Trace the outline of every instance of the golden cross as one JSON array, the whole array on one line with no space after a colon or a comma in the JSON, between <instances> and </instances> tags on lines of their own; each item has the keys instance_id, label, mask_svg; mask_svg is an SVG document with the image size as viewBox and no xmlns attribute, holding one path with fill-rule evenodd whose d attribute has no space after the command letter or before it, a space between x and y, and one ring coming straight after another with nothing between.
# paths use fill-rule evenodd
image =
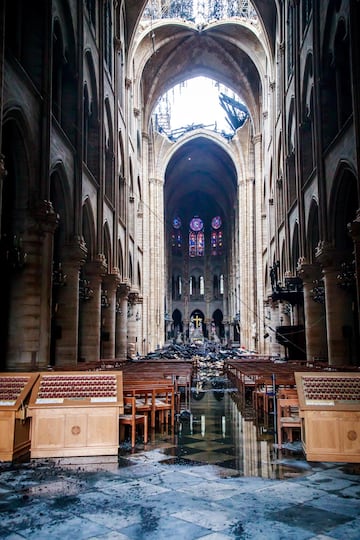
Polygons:
<instances>
[{"instance_id":1,"label":"golden cross","mask_svg":"<svg viewBox=\"0 0 360 540\"><path fill-rule=\"evenodd\" d=\"M196 328L198 328L199 327L201 322L202 322L202 320L197 314L193 319L195 323Z\"/></svg>"}]
</instances>

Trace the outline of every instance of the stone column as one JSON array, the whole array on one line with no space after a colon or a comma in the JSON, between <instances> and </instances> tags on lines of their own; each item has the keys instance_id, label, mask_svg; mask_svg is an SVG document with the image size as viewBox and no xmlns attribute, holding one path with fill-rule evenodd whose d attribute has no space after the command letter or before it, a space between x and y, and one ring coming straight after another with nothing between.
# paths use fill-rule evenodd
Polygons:
<instances>
[{"instance_id":1,"label":"stone column","mask_svg":"<svg viewBox=\"0 0 360 540\"><path fill-rule=\"evenodd\" d=\"M327 333L328 353L328 360L330 366L350 364L348 336L349 329L352 329L353 323L352 319L351 298L346 291L339 287L338 277L340 269L340 265L343 255L332 246L324 242L320 244L317 253L317 259L321 263L324 279Z\"/></svg>"},{"instance_id":2,"label":"stone column","mask_svg":"<svg viewBox=\"0 0 360 540\"><path fill-rule=\"evenodd\" d=\"M128 295L130 288L128 282L121 282L118 287L117 292L119 307L118 311L116 315L116 325L115 348L115 357L121 360L126 360L127 356L127 324L128 302Z\"/></svg>"},{"instance_id":3,"label":"stone column","mask_svg":"<svg viewBox=\"0 0 360 540\"><path fill-rule=\"evenodd\" d=\"M50 352L51 302L52 246L54 232L57 222L57 217L50 202L41 200L29 213L26 217L28 223L17 226L21 229L25 224L26 230L21 238L19 233L15 235L9 252L10 256L9 261L11 274L10 305L8 343L8 369L19 370L32 370L48 367Z\"/></svg>"},{"instance_id":4,"label":"stone column","mask_svg":"<svg viewBox=\"0 0 360 540\"><path fill-rule=\"evenodd\" d=\"M253 265L250 271L255 278L255 282L251 279L251 293L254 299L253 304L253 310L255 317L253 324L256 324L256 332L252 332L253 349L257 350L259 349L263 350L263 333L259 329L259 321L263 318L264 314L263 266L263 226L262 209L263 191L262 193L263 178L262 134L259 133L253 136L254 154L254 166L255 186L254 195L255 199L254 222L254 245L255 260L252 261Z\"/></svg>"},{"instance_id":5,"label":"stone column","mask_svg":"<svg viewBox=\"0 0 360 540\"><path fill-rule=\"evenodd\" d=\"M315 301L312 292L314 286L314 282L321 279L321 267L317 264L309 264L304 260L299 262L299 268L298 272L303 282L304 306L305 325L306 347L306 352L307 360L311 361L315 358L327 358L326 317L325 308L324 304L319 301Z\"/></svg>"},{"instance_id":6,"label":"stone column","mask_svg":"<svg viewBox=\"0 0 360 540\"><path fill-rule=\"evenodd\" d=\"M136 351L137 333L136 308L138 300L138 292L130 291L128 295L128 354L130 357L134 355Z\"/></svg>"},{"instance_id":7,"label":"stone column","mask_svg":"<svg viewBox=\"0 0 360 540\"><path fill-rule=\"evenodd\" d=\"M85 361L87 362L100 360L100 338L101 316L101 284L103 276L106 271L106 264L102 254L98 259L85 264L84 269L84 275L89 281L93 293L92 298L86 301L82 301L80 307L81 312L80 316L79 357L79 361Z\"/></svg>"},{"instance_id":8,"label":"stone column","mask_svg":"<svg viewBox=\"0 0 360 540\"><path fill-rule=\"evenodd\" d=\"M57 293L57 301L53 308L54 326L53 328L55 344L55 366L65 365L76 366L78 355L78 331L79 309L79 271L85 260L87 251L85 245L80 238L76 238L73 243L65 245L62 252L63 257L62 264L63 275L67 277L65 284Z\"/></svg>"},{"instance_id":9,"label":"stone column","mask_svg":"<svg viewBox=\"0 0 360 540\"><path fill-rule=\"evenodd\" d=\"M354 243L355 265L355 276L356 298L356 304L355 308L359 313L360 307L360 209L357 212L356 218L348 227ZM358 318L358 326L357 331L360 335L360 315Z\"/></svg>"},{"instance_id":10,"label":"stone column","mask_svg":"<svg viewBox=\"0 0 360 540\"><path fill-rule=\"evenodd\" d=\"M42 278L40 288L41 292L40 311L39 324L40 328L39 343L39 356L38 367L43 368L48 366L50 362L51 319L52 309L52 291L53 249L54 232L58 224L58 217L54 210L51 202L43 200L37 205L35 211L35 215L36 225L41 233L42 246L40 247L41 251L40 270Z\"/></svg>"},{"instance_id":11,"label":"stone column","mask_svg":"<svg viewBox=\"0 0 360 540\"><path fill-rule=\"evenodd\" d=\"M3 186L4 180L7 174L5 167L4 157L1 153L0 155L0 213L2 210L2 200ZM0 103L0 118L2 118L2 108ZM1 224L2 220L0 219L0 239L1 237ZM0 82L2 78L0 75ZM0 218L1 218L1 212L0 214ZM0 61L1 63L1 59L0 57Z\"/></svg>"},{"instance_id":12,"label":"stone column","mask_svg":"<svg viewBox=\"0 0 360 540\"><path fill-rule=\"evenodd\" d=\"M150 348L154 349L158 344L162 344L164 340L164 300L166 287L164 270L165 266L164 253L164 212L163 195L164 185L162 179L154 178L149 178L149 203L152 210L149 215L149 221L148 230L151 243L148 250L150 275L148 279L149 290L148 307L148 313L149 323L148 327L149 341Z\"/></svg>"},{"instance_id":13,"label":"stone column","mask_svg":"<svg viewBox=\"0 0 360 540\"><path fill-rule=\"evenodd\" d=\"M105 359L113 359L115 356L115 330L116 308L116 293L120 278L118 273L108 274L104 277L103 283L103 287L107 292L107 296L109 304L108 307L102 307L101 312L102 351L101 357Z\"/></svg>"}]
</instances>

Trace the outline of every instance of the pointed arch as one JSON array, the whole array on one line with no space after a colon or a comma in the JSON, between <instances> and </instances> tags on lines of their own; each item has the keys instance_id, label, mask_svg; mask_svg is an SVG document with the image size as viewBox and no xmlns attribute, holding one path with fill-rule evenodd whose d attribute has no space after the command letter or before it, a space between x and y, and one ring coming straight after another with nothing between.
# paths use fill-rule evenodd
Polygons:
<instances>
[{"instance_id":1,"label":"pointed arch","mask_svg":"<svg viewBox=\"0 0 360 540\"><path fill-rule=\"evenodd\" d=\"M96 232L94 216L89 198L86 198L83 205L82 212L82 233L87 250L87 260L89 261L93 260L95 254L96 236Z\"/></svg>"},{"instance_id":2,"label":"pointed arch","mask_svg":"<svg viewBox=\"0 0 360 540\"><path fill-rule=\"evenodd\" d=\"M98 101L96 75L93 58L90 51L86 51L84 61L84 79L83 102L83 112L84 132L85 138L83 148L84 153L83 158L89 169L96 179L98 177L99 167L99 152L98 129Z\"/></svg>"},{"instance_id":3,"label":"pointed arch","mask_svg":"<svg viewBox=\"0 0 360 540\"><path fill-rule=\"evenodd\" d=\"M140 291L142 287L142 276L140 264L138 262L137 267L137 282L139 289Z\"/></svg>"},{"instance_id":4,"label":"pointed arch","mask_svg":"<svg viewBox=\"0 0 360 540\"><path fill-rule=\"evenodd\" d=\"M120 275L123 280L125 276L124 273L124 254L122 245L121 240L119 240L118 245L118 266Z\"/></svg>"},{"instance_id":5,"label":"pointed arch","mask_svg":"<svg viewBox=\"0 0 360 540\"><path fill-rule=\"evenodd\" d=\"M307 249L307 257L310 264L315 263L315 258L316 250L318 246L320 238L319 225L319 210L317 201L313 197L310 207L307 229L307 243L306 241Z\"/></svg>"},{"instance_id":6,"label":"pointed arch","mask_svg":"<svg viewBox=\"0 0 360 540\"><path fill-rule=\"evenodd\" d=\"M110 273L112 266L112 254L111 245L112 247L111 235L109 225L107 221L104 223L103 232L103 237L104 253L108 270L108 273Z\"/></svg>"},{"instance_id":7,"label":"pointed arch","mask_svg":"<svg viewBox=\"0 0 360 540\"><path fill-rule=\"evenodd\" d=\"M350 165L345 162L341 162L336 172L330 199L329 214L334 217L331 221L330 237L335 246L339 249L353 251L353 242L348 231L347 225L355 219L357 209L359 206L359 194L357 188L356 176Z\"/></svg>"},{"instance_id":8,"label":"pointed arch","mask_svg":"<svg viewBox=\"0 0 360 540\"><path fill-rule=\"evenodd\" d=\"M291 258L290 262L292 275L295 275L296 273L297 266L300 255L299 236L299 226L298 222L296 222L294 227L292 240L291 247Z\"/></svg>"},{"instance_id":9,"label":"pointed arch","mask_svg":"<svg viewBox=\"0 0 360 540\"><path fill-rule=\"evenodd\" d=\"M113 126L112 116L109 99L106 97L105 104L105 113L104 117L105 129L105 153L104 157L105 163L105 169L104 173L105 177L105 194L112 203L114 196L114 184L113 180L114 176L114 149Z\"/></svg>"}]
</instances>

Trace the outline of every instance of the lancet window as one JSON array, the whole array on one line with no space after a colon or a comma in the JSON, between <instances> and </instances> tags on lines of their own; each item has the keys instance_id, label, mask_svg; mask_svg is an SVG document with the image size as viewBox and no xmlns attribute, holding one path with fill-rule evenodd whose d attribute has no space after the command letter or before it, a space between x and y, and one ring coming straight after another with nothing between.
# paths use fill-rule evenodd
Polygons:
<instances>
[{"instance_id":1,"label":"lancet window","mask_svg":"<svg viewBox=\"0 0 360 540\"><path fill-rule=\"evenodd\" d=\"M214 216L211 222L212 229L211 232L211 254L215 256L217 255L221 255L223 246L223 240L222 221L220 216Z\"/></svg>"},{"instance_id":2,"label":"lancet window","mask_svg":"<svg viewBox=\"0 0 360 540\"><path fill-rule=\"evenodd\" d=\"M204 225L202 220L197 215L191 219L190 223L189 240L189 257L200 257L204 256L205 248Z\"/></svg>"},{"instance_id":3,"label":"lancet window","mask_svg":"<svg viewBox=\"0 0 360 540\"><path fill-rule=\"evenodd\" d=\"M179 217L174 217L173 222L172 220L171 242L172 250L174 254L179 254L181 253L182 245L182 233L181 229L182 225L181 220Z\"/></svg>"}]
</instances>

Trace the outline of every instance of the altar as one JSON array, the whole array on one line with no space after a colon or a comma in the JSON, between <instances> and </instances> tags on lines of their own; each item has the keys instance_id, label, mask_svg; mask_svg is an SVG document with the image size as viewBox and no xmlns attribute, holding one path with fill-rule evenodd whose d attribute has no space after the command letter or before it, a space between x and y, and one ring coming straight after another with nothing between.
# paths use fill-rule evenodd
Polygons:
<instances>
[{"instance_id":1,"label":"altar","mask_svg":"<svg viewBox=\"0 0 360 540\"><path fill-rule=\"evenodd\" d=\"M198 344L202 344L204 341L204 336L202 324L203 320L197 313L196 315L191 317L189 325L189 339L190 343Z\"/></svg>"}]
</instances>

